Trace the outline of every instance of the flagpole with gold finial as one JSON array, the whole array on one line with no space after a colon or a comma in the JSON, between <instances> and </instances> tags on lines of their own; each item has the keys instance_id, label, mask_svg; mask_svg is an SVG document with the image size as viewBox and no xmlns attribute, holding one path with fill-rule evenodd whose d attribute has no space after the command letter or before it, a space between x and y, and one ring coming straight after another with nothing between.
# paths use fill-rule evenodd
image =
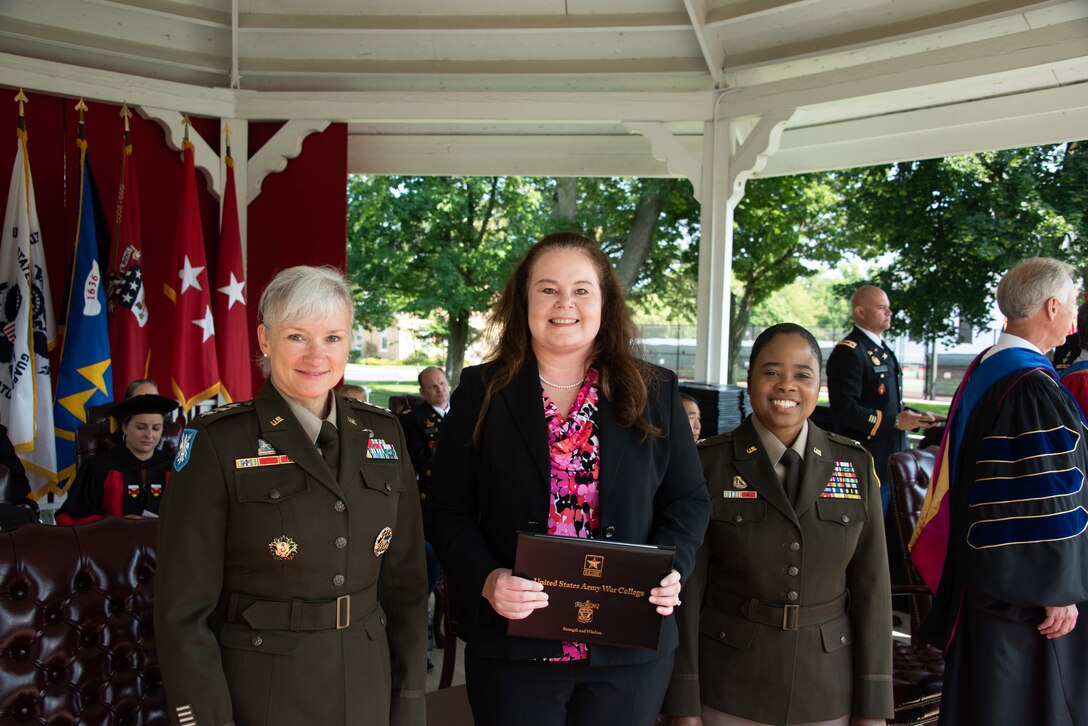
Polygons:
<instances>
[{"instance_id":1,"label":"flagpole with gold finial","mask_svg":"<svg viewBox=\"0 0 1088 726\"><path fill-rule=\"evenodd\" d=\"M183 150L186 149L193 148L189 138L189 129L191 125L191 121L188 115L183 115L181 122L184 128L183 137Z\"/></svg>"},{"instance_id":2,"label":"flagpole with gold finial","mask_svg":"<svg viewBox=\"0 0 1088 726\"><path fill-rule=\"evenodd\" d=\"M29 102L28 98L25 94L23 89L21 87L13 100L18 103L18 130L25 136L26 131L25 108L25 104Z\"/></svg>"},{"instance_id":3,"label":"flagpole with gold finial","mask_svg":"<svg viewBox=\"0 0 1088 726\"><path fill-rule=\"evenodd\" d=\"M119 186L117 208L110 262L110 270L115 271L113 265L117 259L121 230L121 216L123 205L123 199L126 192L126 159L132 152L130 121L132 114L126 102L123 102L119 115L122 117L124 126L123 138L122 169L121 178ZM112 299L112 289L115 283L111 278L109 293L107 299Z\"/></svg>"},{"instance_id":4,"label":"flagpole with gold finial","mask_svg":"<svg viewBox=\"0 0 1088 726\"><path fill-rule=\"evenodd\" d=\"M81 150L81 165L83 160L82 156L85 155L87 144L85 137L85 113L89 110L83 98L80 98L74 108L78 111L79 117L77 131L77 145Z\"/></svg>"}]
</instances>

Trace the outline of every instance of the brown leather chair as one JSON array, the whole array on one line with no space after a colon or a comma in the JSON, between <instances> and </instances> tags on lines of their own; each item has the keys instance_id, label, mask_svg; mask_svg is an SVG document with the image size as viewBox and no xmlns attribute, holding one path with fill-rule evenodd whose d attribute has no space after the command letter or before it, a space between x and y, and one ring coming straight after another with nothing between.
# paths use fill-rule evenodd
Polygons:
<instances>
[{"instance_id":1,"label":"brown leather chair","mask_svg":"<svg viewBox=\"0 0 1088 726\"><path fill-rule=\"evenodd\" d=\"M918 627L930 610L931 595L910 559L908 545L918 520L935 462L935 449L909 449L890 456L889 464L892 516L904 561L906 583L892 583L892 594L909 596L911 603L912 642L908 643L897 639L893 643L893 677L895 717L889 724L916 726L937 723L943 686L944 665L943 652L916 639Z\"/></svg>"},{"instance_id":2,"label":"brown leather chair","mask_svg":"<svg viewBox=\"0 0 1088 726\"><path fill-rule=\"evenodd\" d=\"M156 562L155 547L157 520L111 517L89 524L69 527L31 524L0 533L0 676L0 724L166 724L170 718L156 654L152 599Z\"/></svg>"},{"instance_id":3,"label":"brown leather chair","mask_svg":"<svg viewBox=\"0 0 1088 726\"><path fill-rule=\"evenodd\" d=\"M404 395L398 395L390 396L389 403L389 409L395 415L399 415L408 411L415 406L420 404L424 401L423 397L415 394L406 394Z\"/></svg>"}]
</instances>

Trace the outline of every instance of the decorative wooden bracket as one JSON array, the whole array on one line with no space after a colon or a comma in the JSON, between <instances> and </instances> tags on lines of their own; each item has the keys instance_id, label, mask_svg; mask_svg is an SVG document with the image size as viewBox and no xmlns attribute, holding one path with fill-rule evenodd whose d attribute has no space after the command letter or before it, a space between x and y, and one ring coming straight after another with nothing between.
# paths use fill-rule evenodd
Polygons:
<instances>
[{"instance_id":1,"label":"decorative wooden bracket","mask_svg":"<svg viewBox=\"0 0 1088 726\"><path fill-rule=\"evenodd\" d=\"M651 150L655 158L666 163L669 173L687 178L693 186L695 198L700 199L702 175L700 159L681 144L662 122L625 122L624 126L628 131L645 136L651 142Z\"/></svg>"},{"instance_id":2,"label":"decorative wooden bracket","mask_svg":"<svg viewBox=\"0 0 1088 726\"><path fill-rule=\"evenodd\" d=\"M268 175L281 172L285 169L290 159L296 158L301 153L304 139L311 134L323 132L332 122L314 120L310 121L296 120L286 122L267 143L262 146L249 160L248 181L246 187L246 204L251 203L260 193L261 184Z\"/></svg>"},{"instance_id":3,"label":"decorative wooden bracket","mask_svg":"<svg viewBox=\"0 0 1088 726\"><path fill-rule=\"evenodd\" d=\"M765 168L769 158L778 151L783 131L796 109L788 109L768 113L758 119L754 126L731 156L728 169L728 183L729 195L727 203L735 207L743 198L746 182L753 174ZM738 124L734 121L731 125L738 129Z\"/></svg>"}]
</instances>

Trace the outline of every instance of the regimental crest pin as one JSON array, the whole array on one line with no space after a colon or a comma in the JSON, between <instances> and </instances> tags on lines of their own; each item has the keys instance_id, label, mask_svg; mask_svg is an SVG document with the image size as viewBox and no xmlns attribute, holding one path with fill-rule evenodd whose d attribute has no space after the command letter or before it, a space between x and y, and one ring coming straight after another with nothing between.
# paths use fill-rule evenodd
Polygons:
<instances>
[{"instance_id":1,"label":"regimental crest pin","mask_svg":"<svg viewBox=\"0 0 1088 726\"><path fill-rule=\"evenodd\" d=\"M585 601L576 601L575 604L578 614L578 621L584 624L588 624L592 622L595 610L599 608L599 604L587 600Z\"/></svg>"},{"instance_id":2,"label":"regimental crest pin","mask_svg":"<svg viewBox=\"0 0 1088 726\"><path fill-rule=\"evenodd\" d=\"M732 484L735 489L747 489L748 485L744 479L740 475L736 475L733 479Z\"/></svg>"},{"instance_id":3,"label":"regimental crest pin","mask_svg":"<svg viewBox=\"0 0 1088 726\"><path fill-rule=\"evenodd\" d=\"M379 533L374 541L373 550L375 556L379 557L388 550L393 534L391 527L385 526Z\"/></svg>"},{"instance_id":4,"label":"regimental crest pin","mask_svg":"<svg viewBox=\"0 0 1088 726\"><path fill-rule=\"evenodd\" d=\"M289 561L294 559L298 552L298 544L291 538L285 535L281 535L270 542L268 546L272 556L277 559Z\"/></svg>"},{"instance_id":5,"label":"regimental crest pin","mask_svg":"<svg viewBox=\"0 0 1088 726\"><path fill-rule=\"evenodd\" d=\"M257 453L258 457L274 455L276 453L274 447L265 440L259 437L258 442L258 449Z\"/></svg>"}]
</instances>

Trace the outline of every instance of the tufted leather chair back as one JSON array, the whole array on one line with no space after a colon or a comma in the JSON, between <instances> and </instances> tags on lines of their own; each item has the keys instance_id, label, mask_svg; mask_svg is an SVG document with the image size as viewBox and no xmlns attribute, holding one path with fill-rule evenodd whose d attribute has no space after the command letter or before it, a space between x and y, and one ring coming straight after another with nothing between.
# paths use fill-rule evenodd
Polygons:
<instances>
[{"instance_id":1,"label":"tufted leather chair back","mask_svg":"<svg viewBox=\"0 0 1088 726\"><path fill-rule=\"evenodd\" d=\"M896 534L904 560L903 566L908 586L919 586L925 590L925 584L914 566L909 554L908 546L920 516L925 497L934 468L936 453L935 449L909 449L892 455L889 459L889 476L891 488L891 506ZM914 633L931 610L931 597L927 591L910 593L912 629Z\"/></svg>"},{"instance_id":2,"label":"tufted leather chair back","mask_svg":"<svg viewBox=\"0 0 1088 726\"><path fill-rule=\"evenodd\" d=\"M152 612L157 520L108 517L90 524L73 526L26 525L0 534L0 723L139 726L170 722L156 654Z\"/></svg>"},{"instance_id":3,"label":"tufted leather chair back","mask_svg":"<svg viewBox=\"0 0 1088 726\"><path fill-rule=\"evenodd\" d=\"M407 412L413 407L423 402L423 397L415 394L406 394L404 395L398 395L390 396L389 403L389 409L395 415Z\"/></svg>"}]
</instances>

